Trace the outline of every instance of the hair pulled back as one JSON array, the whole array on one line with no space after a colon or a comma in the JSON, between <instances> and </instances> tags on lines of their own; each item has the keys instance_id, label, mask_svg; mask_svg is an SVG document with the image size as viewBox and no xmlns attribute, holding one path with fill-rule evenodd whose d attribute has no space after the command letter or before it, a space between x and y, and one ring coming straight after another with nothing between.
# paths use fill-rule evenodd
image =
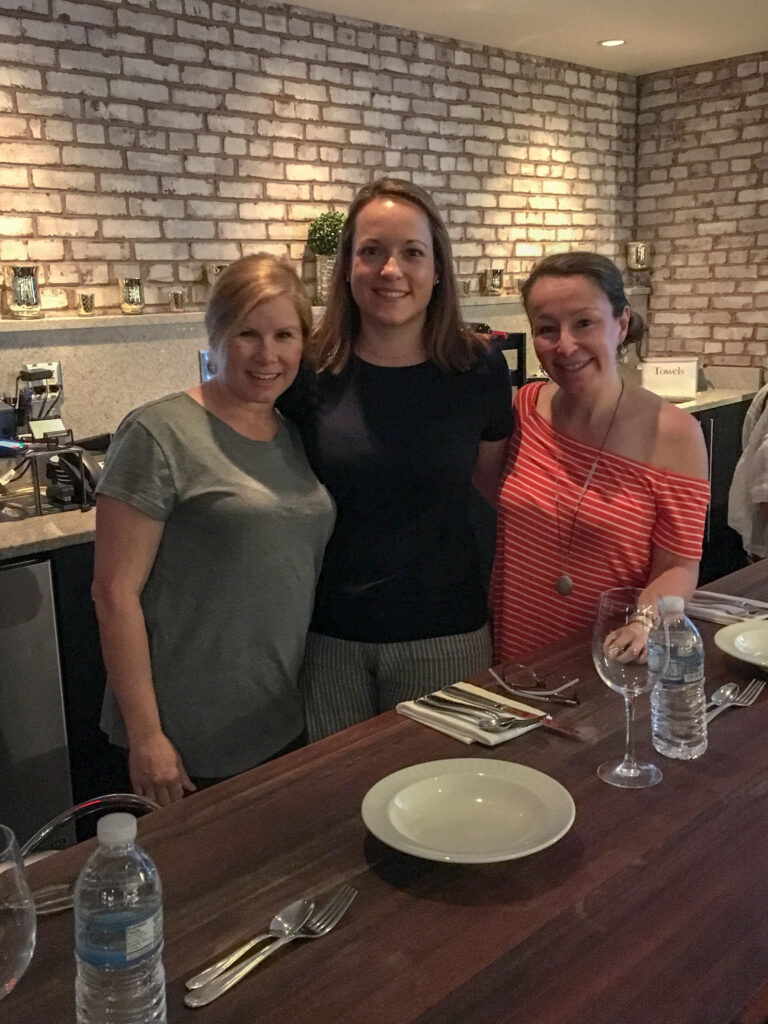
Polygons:
<instances>
[{"instance_id":1,"label":"hair pulled back","mask_svg":"<svg viewBox=\"0 0 768 1024\"><path fill-rule=\"evenodd\" d=\"M528 278L521 287L521 296L527 313L531 289L540 278L582 276L593 282L606 296L611 306L614 316L618 318L630 304L627 298L621 272L612 260L599 254L585 251L572 251L548 255L536 264ZM630 318L627 333L622 343L624 347L641 341L645 333L645 323L640 315L632 311L630 306Z\"/></svg>"}]
</instances>

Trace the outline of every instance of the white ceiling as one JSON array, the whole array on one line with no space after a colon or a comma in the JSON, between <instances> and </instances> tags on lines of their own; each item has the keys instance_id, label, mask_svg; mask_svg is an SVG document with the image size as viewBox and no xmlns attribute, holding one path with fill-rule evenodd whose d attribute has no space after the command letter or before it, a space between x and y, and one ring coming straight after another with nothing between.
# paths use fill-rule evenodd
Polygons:
<instances>
[{"instance_id":1,"label":"white ceiling","mask_svg":"<svg viewBox=\"0 0 768 1024\"><path fill-rule=\"evenodd\" d=\"M768 50L768 0L388 0L385 4L368 0L304 0L305 7L447 37L634 75L639 75ZM626 44L610 49L597 45L602 39L623 38Z\"/></svg>"}]
</instances>

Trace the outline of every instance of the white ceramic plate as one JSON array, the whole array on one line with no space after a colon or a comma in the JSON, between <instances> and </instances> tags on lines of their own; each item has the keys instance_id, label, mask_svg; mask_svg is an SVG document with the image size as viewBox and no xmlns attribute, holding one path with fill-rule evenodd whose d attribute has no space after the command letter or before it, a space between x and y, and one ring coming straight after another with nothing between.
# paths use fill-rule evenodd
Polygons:
<instances>
[{"instance_id":1,"label":"white ceramic plate","mask_svg":"<svg viewBox=\"0 0 768 1024\"><path fill-rule=\"evenodd\" d=\"M715 633L714 639L717 646L726 653L746 662L768 669L768 621L741 621L724 627Z\"/></svg>"},{"instance_id":2,"label":"white ceramic plate","mask_svg":"<svg viewBox=\"0 0 768 1024\"><path fill-rule=\"evenodd\" d=\"M425 859L464 863L490 863L530 855L558 841L570 828L575 818L575 804L569 792L559 783L544 773L520 764L476 758L459 758L427 762L403 769L384 778L370 789L363 800L361 811L364 823L377 838L396 849Z\"/></svg>"}]
</instances>

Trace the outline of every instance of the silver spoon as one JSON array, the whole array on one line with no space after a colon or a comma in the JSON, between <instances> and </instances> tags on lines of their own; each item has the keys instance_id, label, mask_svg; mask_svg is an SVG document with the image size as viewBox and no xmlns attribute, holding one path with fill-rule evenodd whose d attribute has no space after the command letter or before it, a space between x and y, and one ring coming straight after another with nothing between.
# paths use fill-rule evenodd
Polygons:
<instances>
[{"instance_id":1,"label":"silver spoon","mask_svg":"<svg viewBox=\"0 0 768 1024\"><path fill-rule=\"evenodd\" d=\"M273 937L277 938L294 937L294 933L304 925L314 910L313 900L301 899L291 903L276 914L270 923L268 932L258 935L216 962L208 968L190 978L185 984L188 990L198 989L215 979L261 941Z\"/></svg>"},{"instance_id":2,"label":"silver spoon","mask_svg":"<svg viewBox=\"0 0 768 1024\"><path fill-rule=\"evenodd\" d=\"M415 703L429 707L470 720L484 732L502 732L514 727L523 727L536 722L539 718L527 716L523 717L512 714L502 714L491 709L482 709L474 705L441 698L435 694L428 694L416 699ZM541 718L547 717L542 713Z\"/></svg>"},{"instance_id":3,"label":"silver spoon","mask_svg":"<svg viewBox=\"0 0 768 1024\"><path fill-rule=\"evenodd\" d=\"M707 709L715 706L719 706L725 703L729 703L737 697L740 689L739 685L734 682L730 682L722 685L712 694L707 705Z\"/></svg>"}]
</instances>

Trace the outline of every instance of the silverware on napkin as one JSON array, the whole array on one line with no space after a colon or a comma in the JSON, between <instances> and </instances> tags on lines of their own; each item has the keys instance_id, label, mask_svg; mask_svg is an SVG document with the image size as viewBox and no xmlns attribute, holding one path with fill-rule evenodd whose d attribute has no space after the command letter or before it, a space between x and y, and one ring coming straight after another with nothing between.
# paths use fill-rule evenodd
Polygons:
<instances>
[{"instance_id":1,"label":"silverware on napkin","mask_svg":"<svg viewBox=\"0 0 768 1024\"><path fill-rule=\"evenodd\" d=\"M540 725L538 709L510 699L503 712L505 716L514 715L511 725L497 726L498 716L488 710L465 705L461 707L439 691L424 697L401 702L396 707L397 713L426 725L465 743L478 742L488 746L494 746L516 738ZM465 696L474 692L481 696L485 691L468 683L462 683L462 692L466 689ZM449 704L447 710L433 706L433 702ZM523 717L523 711L528 712L528 716Z\"/></svg>"},{"instance_id":2,"label":"silverware on napkin","mask_svg":"<svg viewBox=\"0 0 768 1024\"><path fill-rule=\"evenodd\" d=\"M582 735L577 730L564 725L549 714L543 714L501 701L494 700L490 694L486 697L467 690L460 684L452 684L443 691L453 696L455 694L460 694L463 701L479 709L511 711L516 715L529 720L538 720L541 725L551 730L571 738L582 739Z\"/></svg>"},{"instance_id":3,"label":"silverware on napkin","mask_svg":"<svg viewBox=\"0 0 768 1024\"><path fill-rule=\"evenodd\" d=\"M468 701L445 698L440 692L420 696L414 700L417 705L432 708L446 714L467 718L480 729L485 732L499 733L531 725L531 721L539 721L545 717L544 713L537 715L524 715L507 706L504 710L497 710Z\"/></svg>"},{"instance_id":4,"label":"silverware on napkin","mask_svg":"<svg viewBox=\"0 0 768 1024\"><path fill-rule=\"evenodd\" d=\"M768 603L748 598L705 590L696 590L686 606L686 611L691 617L723 624L728 624L740 621L768 618Z\"/></svg>"}]
</instances>

